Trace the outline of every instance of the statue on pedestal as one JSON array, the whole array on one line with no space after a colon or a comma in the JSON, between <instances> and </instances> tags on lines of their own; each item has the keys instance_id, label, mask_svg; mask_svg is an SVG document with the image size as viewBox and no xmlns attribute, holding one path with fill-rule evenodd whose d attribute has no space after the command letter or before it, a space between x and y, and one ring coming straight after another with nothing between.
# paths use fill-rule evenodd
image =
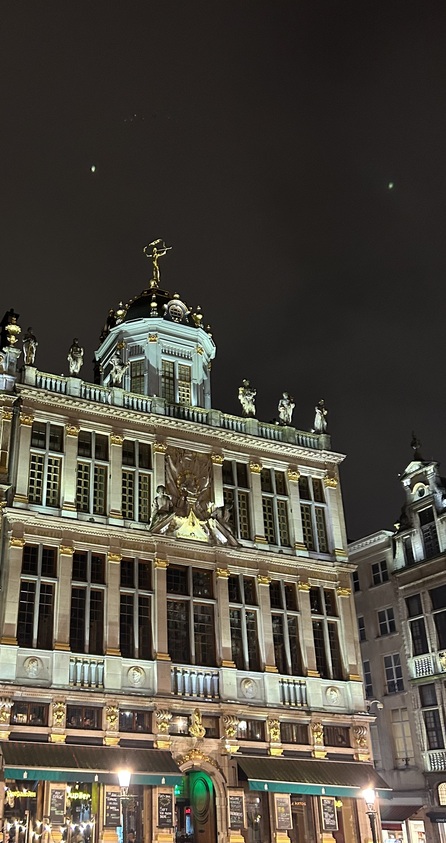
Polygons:
<instances>
[{"instance_id":1,"label":"statue on pedestal","mask_svg":"<svg viewBox=\"0 0 446 843\"><path fill-rule=\"evenodd\" d=\"M110 373L113 385L120 385L122 381L123 376L129 365L128 363L123 363L122 359L116 350L110 359L111 370Z\"/></svg>"},{"instance_id":2,"label":"statue on pedestal","mask_svg":"<svg viewBox=\"0 0 446 843\"><path fill-rule=\"evenodd\" d=\"M283 392L283 395L278 404L279 420L280 424L285 426L291 424L293 411L295 406L294 398L290 396L288 392Z\"/></svg>"},{"instance_id":3,"label":"statue on pedestal","mask_svg":"<svg viewBox=\"0 0 446 843\"><path fill-rule=\"evenodd\" d=\"M313 429L312 431L313 433L322 434L326 433L327 429L327 420L328 410L325 406L324 399L321 399L318 403L315 408L315 416Z\"/></svg>"},{"instance_id":4,"label":"statue on pedestal","mask_svg":"<svg viewBox=\"0 0 446 843\"><path fill-rule=\"evenodd\" d=\"M32 327L28 327L26 332L23 338L23 342L24 358L25 365L33 366L35 361L36 351L38 344L37 340L35 336L32 331Z\"/></svg>"},{"instance_id":5,"label":"statue on pedestal","mask_svg":"<svg viewBox=\"0 0 446 843\"><path fill-rule=\"evenodd\" d=\"M241 386L239 388L238 394L239 400L242 406L243 415L247 417L254 417L256 410L255 405L256 389L250 386L250 380L244 379Z\"/></svg>"},{"instance_id":6,"label":"statue on pedestal","mask_svg":"<svg viewBox=\"0 0 446 843\"><path fill-rule=\"evenodd\" d=\"M149 527L150 530L155 524L158 521L171 513L173 509L172 497L166 492L166 487L163 485L158 485L156 489L156 495L153 502L151 520Z\"/></svg>"},{"instance_id":7,"label":"statue on pedestal","mask_svg":"<svg viewBox=\"0 0 446 843\"><path fill-rule=\"evenodd\" d=\"M69 367L70 375L78 375L83 364L84 349L79 345L77 338L74 338L67 357L69 363Z\"/></svg>"}]
</instances>

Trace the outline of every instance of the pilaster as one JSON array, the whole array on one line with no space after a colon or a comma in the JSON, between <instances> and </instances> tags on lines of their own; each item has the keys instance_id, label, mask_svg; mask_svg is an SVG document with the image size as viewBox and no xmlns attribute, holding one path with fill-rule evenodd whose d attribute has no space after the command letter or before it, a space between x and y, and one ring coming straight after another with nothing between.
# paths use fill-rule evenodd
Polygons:
<instances>
[{"instance_id":1,"label":"pilaster","mask_svg":"<svg viewBox=\"0 0 446 843\"><path fill-rule=\"evenodd\" d=\"M330 517L332 537L333 541L333 551L336 556L342 559L347 557L347 542L341 494L337 477L333 473L327 474L324 481L326 500Z\"/></svg>"},{"instance_id":2,"label":"pilaster","mask_svg":"<svg viewBox=\"0 0 446 843\"><path fill-rule=\"evenodd\" d=\"M152 447L153 455L153 473L154 491L156 492L157 487L160 485L165 485L165 454L167 450L167 446L161 442L155 442Z\"/></svg>"},{"instance_id":3,"label":"pilaster","mask_svg":"<svg viewBox=\"0 0 446 843\"><path fill-rule=\"evenodd\" d=\"M20 582L22 565L23 549L25 542L24 538L11 536L10 541L8 559L7 574L5 586L5 612L2 632L0 643L4 644L17 645L17 612L19 604L20 590Z\"/></svg>"},{"instance_id":4,"label":"pilaster","mask_svg":"<svg viewBox=\"0 0 446 843\"><path fill-rule=\"evenodd\" d=\"M29 465L30 458L31 436L33 419L32 415L21 413L19 419L20 423L19 430L19 441L18 456L17 475L16 490L14 498L14 503L28 503Z\"/></svg>"},{"instance_id":5,"label":"pilaster","mask_svg":"<svg viewBox=\"0 0 446 843\"><path fill-rule=\"evenodd\" d=\"M310 586L308 582L304 581L300 581L297 585L299 593L299 604L301 615L302 642L301 640L302 653L308 676L313 677L319 677L316 660L314 642L311 613L310 596Z\"/></svg>"},{"instance_id":6,"label":"pilaster","mask_svg":"<svg viewBox=\"0 0 446 843\"><path fill-rule=\"evenodd\" d=\"M109 514L111 518L122 519L122 451L123 437L112 433L110 440L110 493L109 497L110 509Z\"/></svg>"},{"instance_id":7,"label":"pilaster","mask_svg":"<svg viewBox=\"0 0 446 843\"><path fill-rule=\"evenodd\" d=\"M264 646L265 672L276 673L279 671L275 664L275 659L273 635L271 611L270 594L269 586L271 581L271 577L263 575L258 575L257 580L258 585L259 605L264 636Z\"/></svg>"},{"instance_id":8,"label":"pilaster","mask_svg":"<svg viewBox=\"0 0 446 843\"><path fill-rule=\"evenodd\" d=\"M340 639L343 643L347 673L347 678L355 681L361 672L359 666L360 653L357 644L357 622L354 598L350 586L345 583L337 587L337 591L339 615L341 620Z\"/></svg>"},{"instance_id":9,"label":"pilaster","mask_svg":"<svg viewBox=\"0 0 446 843\"><path fill-rule=\"evenodd\" d=\"M265 536L262 504L261 483L261 477L262 465L254 461L250 461L249 466L251 477L252 510L253 524L253 540L258 544L267 544Z\"/></svg>"},{"instance_id":10,"label":"pilaster","mask_svg":"<svg viewBox=\"0 0 446 843\"><path fill-rule=\"evenodd\" d=\"M156 599L154 607L154 647L157 661L159 659L165 661L170 660L168 652L167 615L166 611L167 597L167 568L169 563L165 560L156 558L154 561L154 592Z\"/></svg>"},{"instance_id":11,"label":"pilaster","mask_svg":"<svg viewBox=\"0 0 446 843\"><path fill-rule=\"evenodd\" d=\"M219 454L212 454L211 456L213 479L213 499L216 506L224 506L222 473L222 466L225 458Z\"/></svg>"},{"instance_id":12,"label":"pilaster","mask_svg":"<svg viewBox=\"0 0 446 843\"><path fill-rule=\"evenodd\" d=\"M56 613L56 625L54 649L66 651L70 649L69 643L70 639L70 601L67 597L71 591L72 567L74 548L70 545L60 545L59 550L59 559L58 576L59 586L57 590L58 598L58 605Z\"/></svg>"},{"instance_id":13,"label":"pilaster","mask_svg":"<svg viewBox=\"0 0 446 843\"><path fill-rule=\"evenodd\" d=\"M7 478L9 470L9 461L13 413L11 409L4 407L2 410L0 424L0 474Z\"/></svg>"},{"instance_id":14,"label":"pilaster","mask_svg":"<svg viewBox=\"0 0 446 843\"><path fill-rule=\"evenodd\" d=\"M106 613L107 623L105 640L106 652L107 655L120 655L120 571L121 553L109 552L107 558L107 578L106 601L107 599Z\"/></svg>"},{"instance_id":15,"label":"pilaster","mask_svg":"<svg viewBox=\"0 0 446 843\"><path fill-rule=\"evenodd\" d=\"M308 556L308 551L304 542L300 502L299 483L300 473L296 467L290 466L287 471L290 505L292 515L292 527L294 539L294 548L297 552L299 556Z\"/></svg>"},{"instance_id":16,"label":"pilaster","mask_svg":"<svg viewBox=\"0 0 446 843\"><path fill-rule=\"evenodd\" d=\"M216 593L217 605L219 609L217 622L219 626L219 639L221 643L220 657L221 659L221 666L235 668L235 664L232 658L231 635L229 615L229 599L228 586L229 570L226 568L216 568Z\"/></svg>"},{"instance_id":17,"label":"pilaster","mask_svg":"<svg viewBox=\"0 0 446 843\"><path fill-rule=\"evenodd\" d=\"M65 427L65 454L63 464L63 480L62 484L63 494L63 499L62 510L63 514L76 513L77 509L76 502L77 455L78 453L78 441L79 427L73 424L67 424Z\"/></svg>"}]
</instances>

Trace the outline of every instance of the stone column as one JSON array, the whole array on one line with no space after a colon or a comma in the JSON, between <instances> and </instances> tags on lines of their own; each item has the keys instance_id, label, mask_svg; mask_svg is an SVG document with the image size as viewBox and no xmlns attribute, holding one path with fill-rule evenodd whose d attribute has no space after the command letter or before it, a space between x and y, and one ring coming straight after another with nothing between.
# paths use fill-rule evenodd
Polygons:
<instances>
[{"instance_id":1,"label":"stone column","mask_svg":"<svg viewBox=\"0 0 446 843\"><path fill-rule=\"evenodd\" d=\"M33 420L33 416L21 412L20 417L18 458L17 473L16 490L14 498L14 503L28 503L29 464L30 458L31 436L31 431Z\"/></svg>"},{"instance_id":2,"label":"stone column","mask_svg":"<svg viewBox=\"0 0 446 843\"><path fill-rule=\"evenodd\" d=\"M109 514L112 519L122 519L122 452L123 436L112 434L110 438L110 469Z\"/></svg>"},{"instance_id":3,"label":"stone column","mask_svg":"<svg viewBox=\"0 0 446 843\"><path fill-rule=\"evenodd\" d=\"M165 560L156 558L154 562L154 605L153 609L154 613L154 644L158 681L158 693L171 694L171 659L168 650L167 617L166 607L167 603L167 568L169 563Z\"/></svg>"},{"instance_id":4,"label":"stone column","mask_svg":"<svg viewBox=\"0 0 446 843\"><path fill-rule=\"evenodd\" d=\"M167 450L167 446L161 442L155 442L152 447L153 453L153 470L154 496L159 485L165 485L165 454Z\"/></svg>"},{"instance_id":5,"label":"stone column","mask_svg":"<svg viewBox=\"0 0 446 843\"><path fill-rule=\"evenodd\" d=\"M278 672L275 662L274 644L273 637L270 596L269 586L271 581L271 577L259 574L257 577L259 600L259 605L263 631L265 667L265 672L274 673Z\"/></svg>"},{"instance_id":6,"label":"stone column","mask_svg":"<svg viewBox=\"0 0 446 843\"><path fill-rule=\"evenodd\" d=\"M308 582L304 581L300 581L297 585L299 593L299 605L301 614L302 628L302 637L301 644L303 659L307 669L307 676L319 678L319 673L317 669L312 624L310 598L310 586Z\"/></svg>"},{"instance_id":7,"label":"stone column","mask_svg":"<svg viewBox=\"0 0 446 843\"><path fill-rule=\"evenodd\" d=\"M11 409L4 407L2 411L0 426L0 476L3 475L6 481L9 472L11 448L11 436L13 413Z\"/></svg>"},{"instance_id":8,"label":"stone column","mask_svg":"<svg viewBox=\"0 0 446 843\"><path fill-rule=\"evenodd\" d=\"M218 611L217 610L218 622L218 636L221 643L221 667L236 668L232 658L231 635L229 615L229 601L228 586L229 570L226 568L216 568L216 595Z\"/></svg>"},{"instance_id":9,"label":"stone column","mask_svg":"<svg viewBox=\"0 0 446 843\"><path fill-rule=\"evenodd\" d=\"M225 458L219 454L211 454L213 481L213 500L216 506L223 506L224 502L222 474L222 466Z\"/></svg>"},{"instance_id":10,"label":"stone column","mask_svg":"<svg viewBox=\"0 0 446 843\"><path fill-rule=\"evenodd\" d=\"M251 477L252 510L253 524L254 542L258 544L267 544L265 536L262 504L261 483L261 478L262 464L250 460L249 466Z\"/></svg>"},{"instance_id":11,"label":"stone column","mask_svg":"<svg viewBox=\"0 0 446 843\"><path fill-rule=\"evenodd\" d=\"M70 597L71 593L72 567L74 548L68 545L60 545L59 549L58 588L58 596L56 616L56 624L54 649L59 650L66 651L70 650L70 621L71 601Z\"/></svg>"},{"instance_id":12,"label":"stone column","mask_svg":"<svg viewBox=\"0 0 446 843\"><path fill-rule=\"evenodd\" d=\"M5 610L2 633L0 643L12 645L17 645L17 613L19 604L21 572L22 566L23 549L25 542L24 538L11 536L10 541L6 581L4 587Z\"/></svg>"},{"instance_id":13,"label":"stone column","mask_svg":"<svg viewBox=\"0 0 446 843\"><path fill-rule=\"evenodd\" d=\"M345 667L347 671L347 679L354 681L361 681L359 664L360 654L357 647L357 622L354 599L349 585L343 583L337 587L339 614L341 622L339 639L344 651Z\"/></svg>"},{"instance_id":14,"label":"stone column","mask_svg":"<svg viewBox=\"0 0 446 843\"><path fill-rule=\"evenodd\" d=\"M323 481L325 487L326 501L327 502L333 540L333 546L330 550L335 554L337 558L343 561L347 559L347 541L341 493L337 477L332 474L327 475Z\"/></svg>"},{"instance_id":15,"label":"stone column","mask_svg":"<svg viewBox=\"0 0 446 843\"><path fill-rule=\"evenodd\" d=\"M107 581L105 616L107 620L105 640L106 655L120 655L120 625L119 621L120 615L120 564L122 557L120 553L109 551L107 559Z\"/></svg>"},{"instance_id":16,"label":"stone column","mask_svg":"<svg viewBox=\"0 0 446 843\"><path fill-rule=\"evenodd\" d=\"M294 548L298 553L299 556L308 556L308 550L304 542L302 523L300 500L299 485L300 472L296 468L290 466L287 471L289 491L290 506L292 515L292 524L294 540Z\"/></svg>"},{"instance_id":17,"label":"stone column","mask_svg":"<svg viewBox=\"0 0 446 843\"><path fill-rule=\"evenodd\" d=\"M77 485L77 468L78 442L79 426L72 424L65 425L65 454L63 464L62 493L63 495L62 514L74 517L77 511L76 497Z\"/></svg>"}]
</instances>

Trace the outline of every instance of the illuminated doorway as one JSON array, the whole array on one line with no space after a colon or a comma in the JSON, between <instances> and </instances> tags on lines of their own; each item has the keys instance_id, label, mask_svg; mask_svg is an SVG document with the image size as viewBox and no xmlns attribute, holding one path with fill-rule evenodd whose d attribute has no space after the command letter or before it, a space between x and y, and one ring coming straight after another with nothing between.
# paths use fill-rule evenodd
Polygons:
<instances>
[{"instance_id":1,"label":"illuminated doorway","mask_svg":"<svg viewBox=\"0 0 446 843\"><path fill-rule=\"evenodd\" d=\"M203 771L191 771L184 775L182 785L176 790L176 843L216 843L215 794L214 788L211 778Z\"/></svg>"}]
</instances>

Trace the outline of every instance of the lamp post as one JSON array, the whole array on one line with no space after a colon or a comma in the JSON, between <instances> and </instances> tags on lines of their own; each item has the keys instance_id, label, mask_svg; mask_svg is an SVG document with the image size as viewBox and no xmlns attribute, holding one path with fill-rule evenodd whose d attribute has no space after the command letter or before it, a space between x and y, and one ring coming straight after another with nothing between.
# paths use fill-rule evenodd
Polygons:
<instances>
[{"instance_id":1,"label":"lamp post","mask_svg":"<svg viewBox=\"0 0 446 843\"><path fill-rule=\"evenodd\" d=\"M377 839L376 822L376 813L377 815L375 804L376 795L374 790L371 787L363 791L363 795L366 805L366 812L369 818L370 825L372 836L373 843L378 843Z\"/></svg>"},{"instance_id":2,"label":"lamp post","mask_svg":"<svg viewBox=\"0 0 446 843\"><path fill-rule=\"evenodd\" d=\"M120 787L121 814L122 816L122 827L123 843L127 843L128 830L127 829L127 808L128 794L131 777L131 771L127 769L120 769L117 774Z\"/></svg>"}]
</instances>

